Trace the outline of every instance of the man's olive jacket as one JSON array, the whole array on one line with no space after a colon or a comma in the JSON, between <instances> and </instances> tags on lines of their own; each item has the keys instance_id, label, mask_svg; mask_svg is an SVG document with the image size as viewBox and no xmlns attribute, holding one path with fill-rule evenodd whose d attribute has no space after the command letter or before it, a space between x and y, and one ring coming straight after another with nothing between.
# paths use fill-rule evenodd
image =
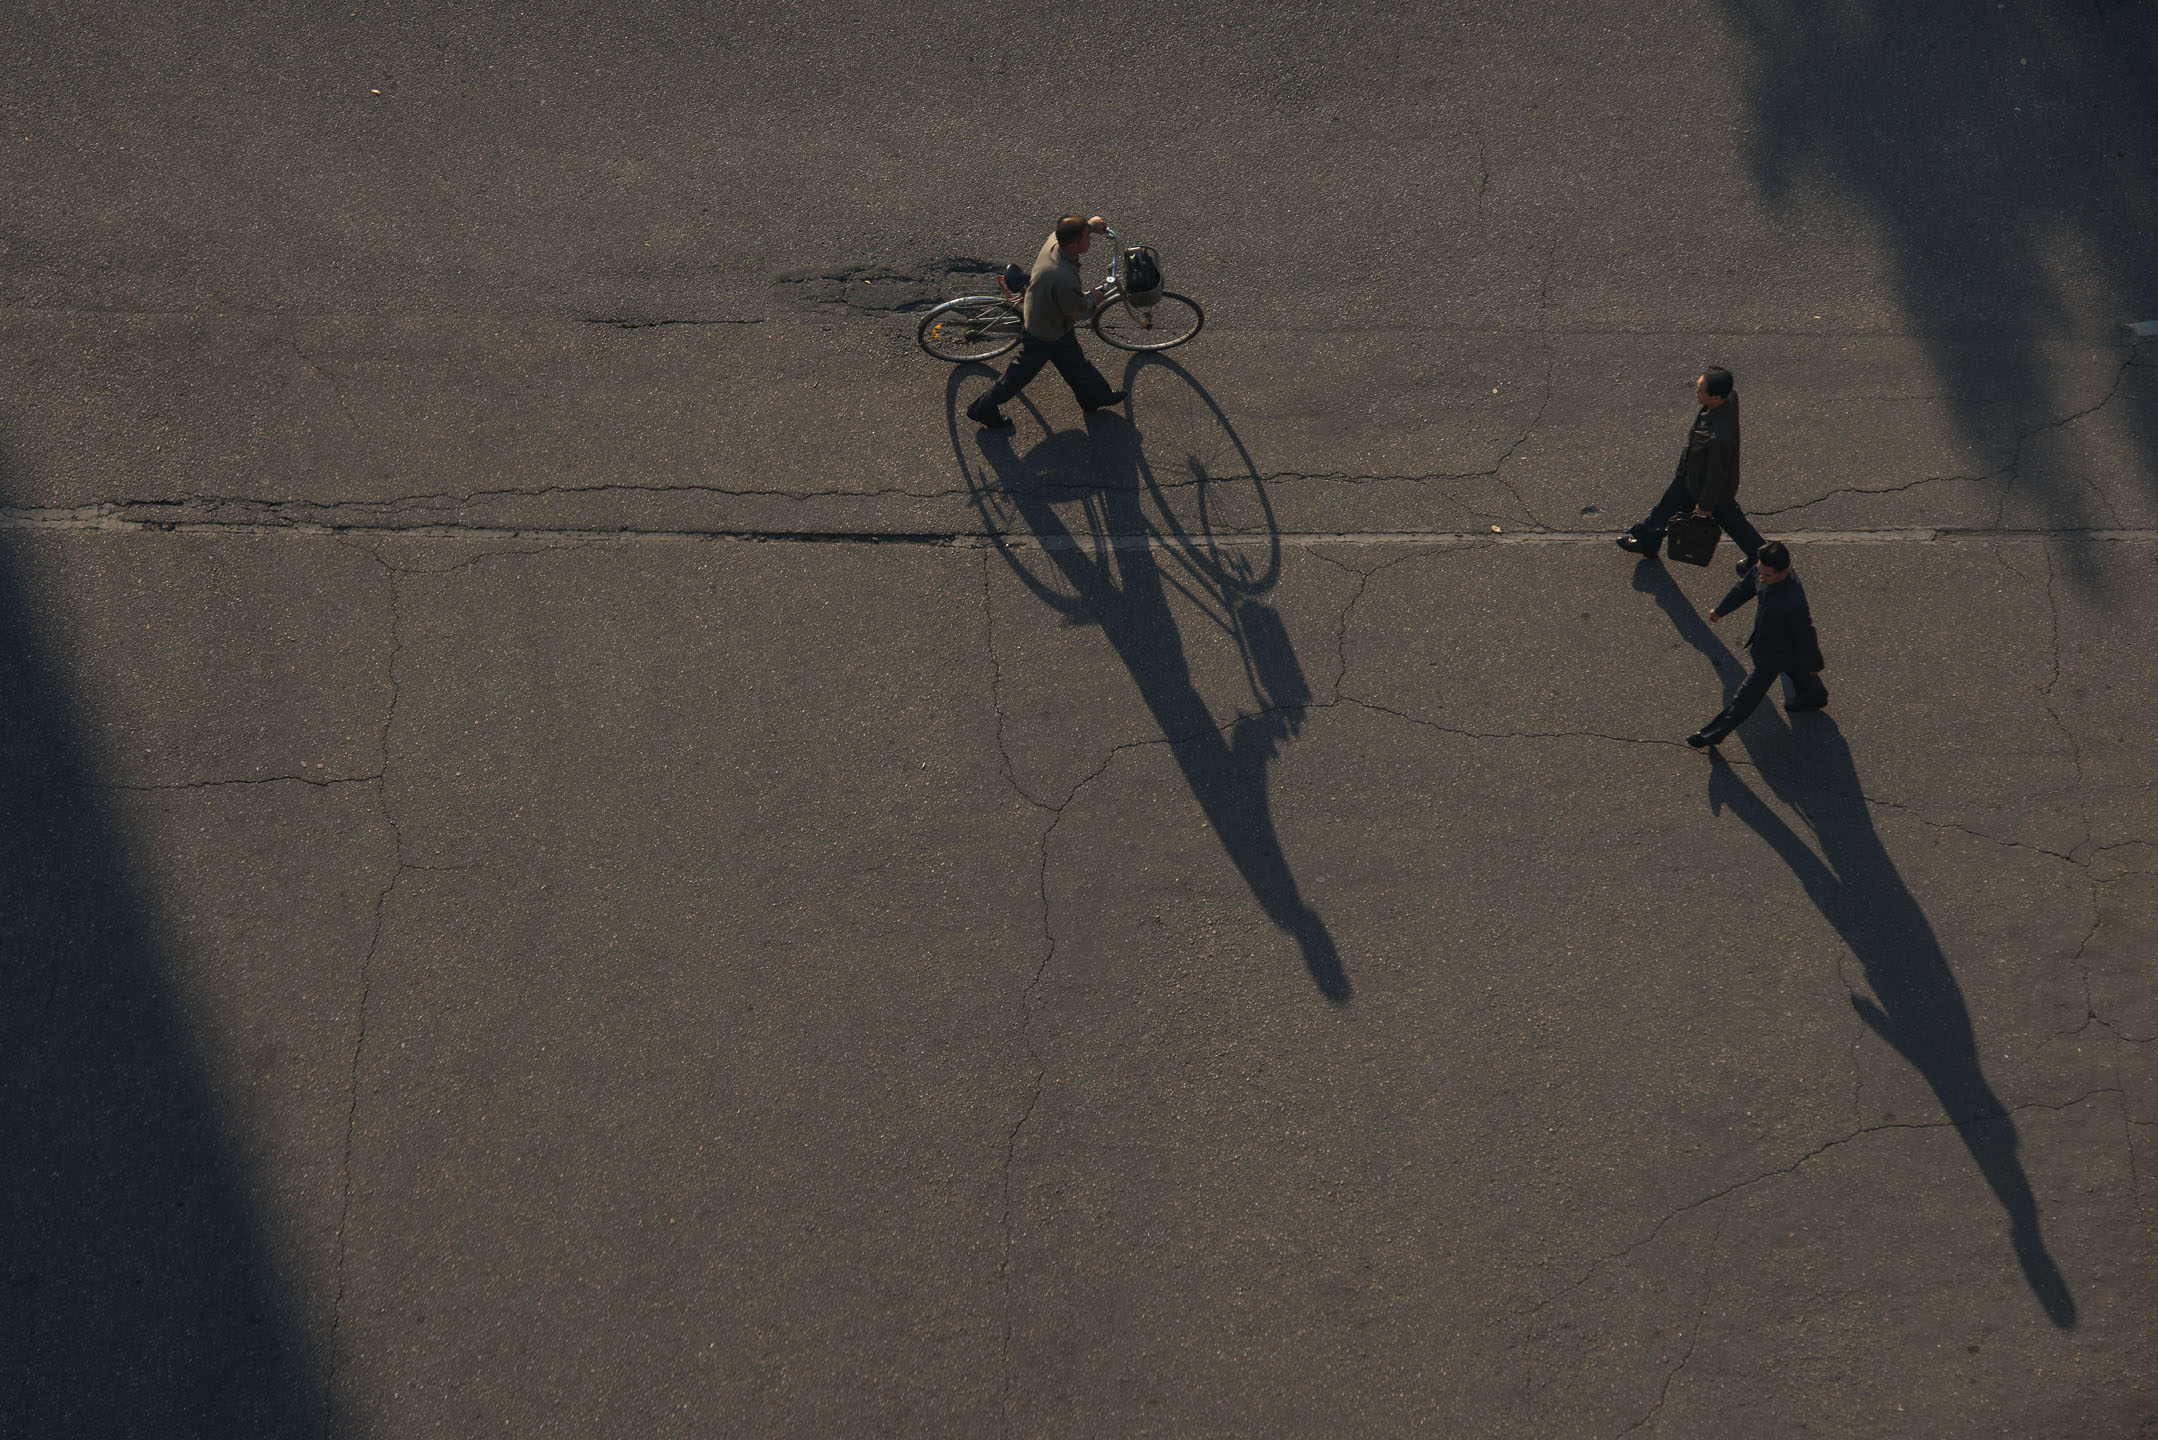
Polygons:
<instances>
[{"instance_id":1,"label":"man's olive jacket","mask_svg":"<svg viewBox=\"0 0 2158 1440\"><path fill-rule=\"evenodd\" d=\"M1026 331L1038 340L1055 341L1069 333L1075 324L1089 315L1093 307L1085 293L1077 262L1065 257L1053 232L1041 249L1033 266L1022 306Z\"/></svg>"},{"instance_id":2,"label":"man's olive jacket","mask_svg":"<svg viewBox=\"0 0 2158 1440\"><path fill-rule=\"evenodd\" d=\"M1697 507L1708 511L1734 501L1741 479L1739 400L1735 391L1718 408L1701 408L1692 427L1677 469Z\"/></svg>"}]
</instances>

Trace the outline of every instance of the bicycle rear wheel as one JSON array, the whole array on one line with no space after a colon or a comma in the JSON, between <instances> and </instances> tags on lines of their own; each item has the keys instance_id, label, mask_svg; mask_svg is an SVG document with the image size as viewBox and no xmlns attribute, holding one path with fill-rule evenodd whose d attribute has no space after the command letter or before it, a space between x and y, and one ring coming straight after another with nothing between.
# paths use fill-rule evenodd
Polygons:
<instances>
[{"instance_id":1,"label":"bicycle rear wheel","mask_svg":"<svg viewBox=\"0 0 2158 1440\"><path fill-rule=\"evenodd\" d=\"M1196 302L1177 294L1164 292L1155 304L1145 307L1132 306L1122 295L1099 307L1093 319L1093 330L1104 342L1126 351L1157 352L1179 345L1196 335L1204 322L1204 313Z\"/></svg>"},{"instance_id":2,"label":"bicycle rear wheel","mask_svg":"<svg viewBox=\"0 0 2158 1440\"><path fill-rule=\"evenodd\" d=\"M959 363L985 361L1007 352L1019 343L1022 319L1017 308L999 297L983 296L958 299L933 308L924 315L916 333L920 345L928 354L943 360Z\"/></svg>"}]
</instances>

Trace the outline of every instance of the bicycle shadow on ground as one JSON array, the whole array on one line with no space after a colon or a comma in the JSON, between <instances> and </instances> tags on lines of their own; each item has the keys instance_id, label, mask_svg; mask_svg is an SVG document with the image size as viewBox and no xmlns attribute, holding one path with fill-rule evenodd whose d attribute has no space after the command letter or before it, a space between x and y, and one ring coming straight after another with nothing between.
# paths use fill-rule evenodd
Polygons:
<instances>
[{"instance_id":1,"label":"bicycle shadow on ground","mask_svg":"<svg viewBox=\"0 0 2158 1440\"><path fill-rule=\"evenodd\" d=\"M1782 858L1858 961L1873 998L1852 992L1849 1001L1861 1020L1923 1076L2008 1217L2011 1245L2027 1284L2050 1320L2062 1330L2075 1327L2078 1307L2042 1239L2036 1196L2018 1158L2019 1138L2011 1116L1984 1076L1969 1011L1937 936L1875 830L1848 744L1832 718L1821 712L1788 721L1765 705L1737 732L1767 785L1812 829L1816 852L1718 755L1712 755L1707 795L1713 812L1728 807Z\"/></svg>"},{"instance_id":2,"label":"bicycle shadow on ground","mask_svg":"<svg viewBox=\"0 0 2158 1440\"><path fill-rule=\"evenodd\" d=\"M1353 993L1330 931L1301 894L1270 815L1268 765L1302 726L1312 693L1280 617L1262 598L1280 577L1280 544L1259 474L1216 402L1186 370L1160 356L1134 356L1119 382L1131 395L1121 410L1087 416L1084 429L1056 431L1025 395L1016 405L1026 416L1012 432L980 431L964 417L962 389L992 373L982 366L957 367L947 387L947 413L954 452L990 539L1031 593L1068 623L1098 626L1126 668L1217 838L1267 918L1296 942L1314 985L1332 1003L1345 1003ZM1171 597L1190 600L1238 653L1254 710L1225 725L1215 718L1193 677Z\"/></svg>"}]
</instances>

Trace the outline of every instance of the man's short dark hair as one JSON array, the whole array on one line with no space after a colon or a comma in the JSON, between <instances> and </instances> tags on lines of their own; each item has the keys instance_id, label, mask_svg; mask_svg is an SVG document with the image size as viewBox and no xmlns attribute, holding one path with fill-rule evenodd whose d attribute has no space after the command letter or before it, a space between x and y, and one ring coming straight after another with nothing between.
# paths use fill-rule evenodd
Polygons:
<instances>
[{"instance_id":1,"label":"man's short dark hair","mask_svg":"<svg viewBox=\"0 0 2158 1440\"><path fill-rule=\"evenodd\" d=\"M1726 369L1719 367L1710 367L1703 374L1704 389L1710 397L1723 398L1730 396L1734 387L1733 375Z\"/></svg>"},{"instance_id":2,"label":"man's short dark hair","mask_svg":"<svg viewBox=\"0 0 2158 1440\"><path fill-rule=\"evenodd\" d=\"M1787 545L1780 541L1767 541L1757 553L1757 563L1760 567L1782 571L1790 568L1791 558Z\"/></svg>"},{"instance_id":3,"label":"man's short dark hair","mask_svg":"<svg viewBox=\"0 0 2158 1440\"><path fill-rule=\"evenodd\" d=\"M1055 237L1060 245L1071 245L1080 240L1088 231L1088 224L1084 217L1074 214L1066 214L1058 218L1055 227Z\"/></svg>"}]
</instances>

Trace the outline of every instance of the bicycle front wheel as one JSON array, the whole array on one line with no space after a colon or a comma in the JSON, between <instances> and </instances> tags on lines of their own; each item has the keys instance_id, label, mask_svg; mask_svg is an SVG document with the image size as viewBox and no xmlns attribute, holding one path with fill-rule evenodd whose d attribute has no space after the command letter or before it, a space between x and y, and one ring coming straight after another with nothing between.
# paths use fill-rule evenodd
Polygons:
<instances>
[{"instance_id":1,"label":"bicycle front wheel","mask_svg":"<svg viewBox=\"0 0 2158 1440\"><path fill-rule=\"evenodd\" d=\"M1022 322L1017 308L1000 298L983 296L959 299L934 307L923 316L916 335L922 348L933 357L957 363L986 361L1007 352L1019 343Z\"/></svg>"},{"instance_id":2,"label":"bicycle front wheel","mask_svg":"<svg viewBox=\"0 0 2158 1440\"><path fill-rule=\"evenodd\" d=\"M1120 295L1098 308L1092 321L1095 333L1106 343L1126 351L1159 352L1181 344L1197 334L1204 322L1204 313L1196 302L1177 294L1164 292L1152 306L1136 307Z\"/></svg>"}]
</instances>

